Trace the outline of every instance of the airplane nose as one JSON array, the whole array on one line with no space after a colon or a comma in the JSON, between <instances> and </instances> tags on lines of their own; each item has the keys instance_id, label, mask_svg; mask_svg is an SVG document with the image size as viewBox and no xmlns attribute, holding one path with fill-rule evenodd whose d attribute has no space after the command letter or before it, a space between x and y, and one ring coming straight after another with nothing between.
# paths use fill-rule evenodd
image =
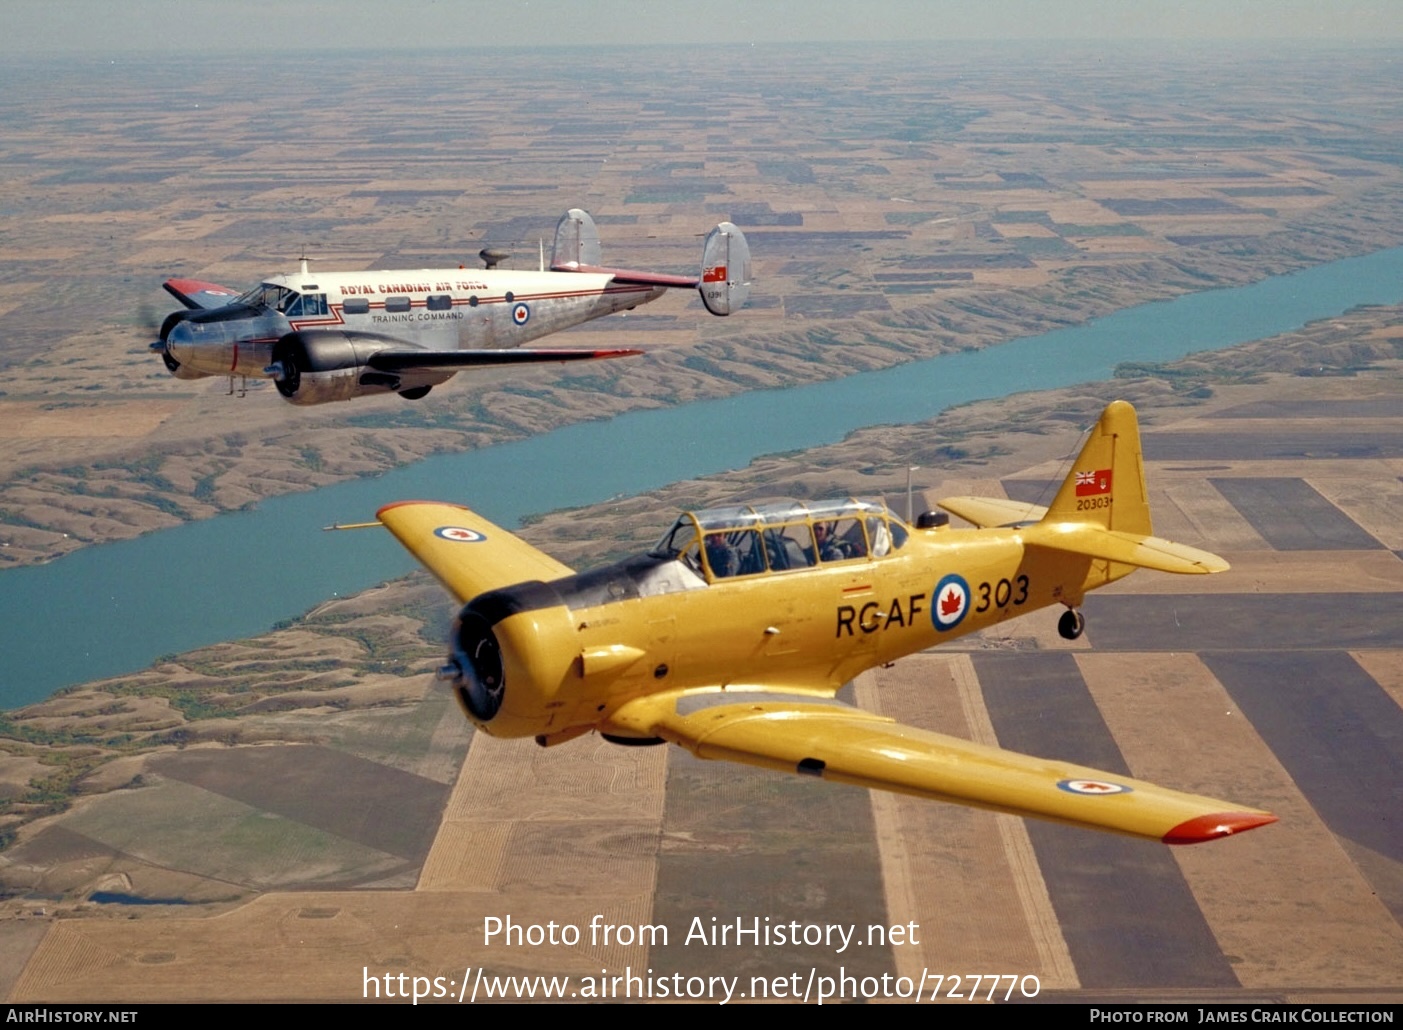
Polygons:
<instances>
[{"instance_id":1,"label":"airplane nose","mask_svg":"<svg viewBox=\"0 0 1403 1030\"><path fill-rule=\"evenodd\" d=\"M191 325L188 321L181 321L171 327L165 337L165 351L178 359L182 349L188 349L193 343L193 331Z\"/></svg>"}]
</instances>

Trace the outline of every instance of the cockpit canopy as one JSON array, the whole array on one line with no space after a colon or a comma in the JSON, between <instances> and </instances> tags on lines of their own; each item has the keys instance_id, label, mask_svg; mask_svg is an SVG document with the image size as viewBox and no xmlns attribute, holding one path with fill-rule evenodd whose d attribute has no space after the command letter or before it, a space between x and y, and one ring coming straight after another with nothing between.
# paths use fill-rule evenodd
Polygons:
<instances>
[{"instance_id":1,"label":"cockpit canopy","mask_svg":"<svg viewBox=\"0 0 1403 1030\"><path fill-rule=\"evenodd\" d=\"M909 534L906 526L878 500L846 499L814 502L782 502L750 506L716 508L684 513L650 553L657 558L675 558L713 582L719 579L805 569L838 562L879 559L904 546Z\"/></svg>"},{"instance_id":2,"label":"cockpit canopy","mask_svg":"<svg viewBox=\"0 0 1403 1030\"><path fill-rule=\"evenodd\" d=\"M234 303L253 308L262 308L278 312L290 318L326 316L327 312L326 294L322 293L299 293L286 287L271 283L263 283L241 295Z\"/></svg>"}]
</instances>

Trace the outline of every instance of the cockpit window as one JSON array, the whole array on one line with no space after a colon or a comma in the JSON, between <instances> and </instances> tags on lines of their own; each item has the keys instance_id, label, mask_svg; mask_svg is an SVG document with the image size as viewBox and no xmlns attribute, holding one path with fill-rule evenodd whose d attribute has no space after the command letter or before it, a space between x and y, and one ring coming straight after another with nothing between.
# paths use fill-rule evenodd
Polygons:
<instances>
[{"instance_id":1,"label":"cockpit window","mask_svg":"<svg viewBox=\"0 0 1403 1030\"><path fill-rule=\"evenodd\" d=\"M902 547L910 535L904 524L880 502L849 499L808 504L795 502L702 510L683 514L651 553L654 557L681 559L696 571L705 571L710 580L787 571L861 559L881 559Z\"/></svg>"},{"instance_id":2,"label":"cockpit window","mask_svg":"<svg viewBox=\"0 0 1403 1030\"><path fill-rule=\"evenodd\" d=\"M283 312L288 318L299 317L320 317L327 315L327 307L325 294L315 293L304 294L300 296L294 293L289 293L289 299L285 299Z\"/></svg>"},{"instance_id":3,"label":"cockpit window","mask_svg":"<svg viewBox=\"0 0 1403 1030\"><path fill-rule=\"evenodd\" d=\"M705 536L705 549L707 564L714 578L750 575L763 572L767 569L760 535L755 529L739 529L728 532L711 532Z\"/></svg>"},{"instance_id":4,"label":"cockpit window","mask_svg":"<svg viewBox=\"0 0 1403 1030\"><path fill-rule=\"evenodd\" d=\"M820 562L843 561L867 556L869 552L868 542L860 519L851 516L838 519L817 520L814 524L815 549Z\"/></svg>"},{"instance_id":5,"label":"cockpit window","mask_svg":"<svg viewBox=\"0 0 1403 1030\"><path fill-rule=\"evenodd\" d=\"M654 557L679 560L695 572L701 574L700 543L696 522L690 515L683 514L649 554Z\"/></svg>"},{"instance_id":6,"label":"cockpit window","mask_svg":"<svg viewBox=\"0 0 1403 1030\"><path fill-rule=\"evenodd\" d=\"M255 287L239 297L236 302L251 307L260 307L282 312L298 298L298 294L280 286L264 283Z\"/></svg>"}]
</instances>

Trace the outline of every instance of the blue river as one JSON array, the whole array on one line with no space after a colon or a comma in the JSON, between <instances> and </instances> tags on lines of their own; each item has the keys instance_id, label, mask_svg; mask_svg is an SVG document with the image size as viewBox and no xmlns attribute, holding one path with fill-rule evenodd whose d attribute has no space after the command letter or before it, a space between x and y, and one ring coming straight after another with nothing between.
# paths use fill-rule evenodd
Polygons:
<instances>
[{"instance_id":1,"label":"blue river","mask_svg":"<svg viewBox=\"0 0 1403 1030\"><path fill-rule=\"evenodd\" d=\"M0 709L32 703L67 685L143 669L157 656L257 634L334 596L347 595L408 572L415 563L386 533L321 533L329 523L369 520L381 504L410 497L464 502L498 523L512 527L528 515L654 489L672 482L744 466L759 455L829 444L866 425L918 422L969 401L1106 379L1120 361L1164 361L1278 334L1361 305L1403 303L1403 248L1395 248L1236 288L1208 291L1130 308L1089 324L827 382L623 415L473 452L433 457L387 474L265 501L258 508L87 548L46 565L0 571ZM671 513L658 517L660 533Z\"/></svg>"}]
</instances>

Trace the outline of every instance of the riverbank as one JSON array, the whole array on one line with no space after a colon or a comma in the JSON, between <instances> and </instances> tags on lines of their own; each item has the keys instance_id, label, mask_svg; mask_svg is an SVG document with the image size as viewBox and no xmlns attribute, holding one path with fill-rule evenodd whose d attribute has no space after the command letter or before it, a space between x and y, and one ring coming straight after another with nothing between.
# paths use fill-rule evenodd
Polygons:
<instances>
[{"instance_id":1,"label":"riverbank","mask_svg":"<svg viewBox=\"0 0 1403 1030\"><path fill-rule=\"evenodd\" d=\"M1400 240L1396 233L1321 232L1263 237L1251 258L1204 253L1101 267L1067 268L1044 288L983 292L965 299L918 305L881 321L850 320L807 331L767 332L737 315L724 328L736 331L698 343L657 349L643 359L545 378L522 372L459 378L428 401L410 405L395 397L304 412L282 404L264 382L242 400L209 388L184 403L158 399L29 401L21 379L0 404L0 436L22 434L22 444L0 457L0 569L44 562L91 544L117 540L255 505L268 497L373 475L437 454L462 452L546 432L570 423L761 389L812 383L952 352L982 348L1088 321L1128 307L1204 289L1238 285ZM80 375L67 389L87 389ZM59 346L52 357L63 363L66 347Z\"/></svg>"}]
</instances>

